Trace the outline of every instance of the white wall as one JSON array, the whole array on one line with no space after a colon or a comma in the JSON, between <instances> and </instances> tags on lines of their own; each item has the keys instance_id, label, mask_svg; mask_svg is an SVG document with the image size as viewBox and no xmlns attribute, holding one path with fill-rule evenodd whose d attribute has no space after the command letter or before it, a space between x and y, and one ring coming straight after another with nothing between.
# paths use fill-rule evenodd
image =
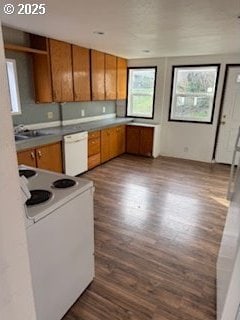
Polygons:
<instances>
[{"instance_id":1,"label":"white wall","mask_svg":"<svg viewBox=\"0 0 240 320\"><path fill-rule=\"evenodd\" d=\"M213 153L219 111L223 85L224 76L226 64L235 63L240 63L240 55L217 55L203 56L181 57L146 59L137 59L128 61L128 66L152 66L156 65L158 68L158 72L156 88L155 115L153 120L148 120L148 122L156 122L161 124L160 151L160 155L182 158L202 161L207 162L211 162ZM197 124L189 123L169 122L168 118L170 99L172 67L174 65L205 64L217 63L221 64L215 108L213 124Z\"/></svg>"},{"instance_id":2,"label":"white wall","mask_svg":"<svg viewBox=\"0 0 240 320\"><path fill-rule=\"evenodd\" d=\"M23 208L19 186L15 145L13 136L8 93L6 79L6 71L3 45L2 40L1 21L0 24L0 112L0 148L1 152L0 163L0 201L1 205L0 216L0 320L36 320L33 298L30 272L25 229L23 215Z\"/></svg>"}]
</instances>

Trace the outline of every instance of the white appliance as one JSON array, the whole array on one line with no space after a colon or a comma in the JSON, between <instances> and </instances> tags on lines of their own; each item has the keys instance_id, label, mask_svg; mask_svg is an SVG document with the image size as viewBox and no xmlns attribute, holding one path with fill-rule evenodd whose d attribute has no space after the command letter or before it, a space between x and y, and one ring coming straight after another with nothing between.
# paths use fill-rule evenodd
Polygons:
<instances>
[{"instance_id":1,"label":"white appliance","mask_svg":"<svg viewBox=\"0 0 240 320\"><path fill-rule=\"evenodd\" d=\"M85 179L58 174L43 170L24 166L19 166L19 173L29 177L27 185L32 197L26 201L26 227L33 287L37 317L38 320L60 320L72 305L91 282L94 276L94 239L93 216L93 194L94 190L93 183ZM42 201L46 195L50 198L46 201L38 204L31 203ZM40 194L44 189L43 198L33 193L40 190ZM28 174L30 172L32 176Z\"/></svg>"},{"instance_id":2,"label":"white appliance","mask_svg":"<svg viewBox=\"0 0 240 320\"><path fill-rule=\"evenodd\" d=\"M240 244L240 169L240 162L235 172L235 177L234 174L234 167L236 154L240 149L238 150L240 134L239 134L236 142L231 171L228 193L228 197L230 201L230 204L222 238L217 264L217 320L240 320Z\"/></svg>"},{"instance_id":3,"label":"white appliance","mask_svg":"<svg viewBox=\"0 0 240 320\"><path fill-rule=\"evenodd\" d=\"M65 173L68 175L74 176L86 171L87 171L88 167L88 132L82 132L78 133L64 136L64 147L65 169Z\"/></svg>"}]
</instances>

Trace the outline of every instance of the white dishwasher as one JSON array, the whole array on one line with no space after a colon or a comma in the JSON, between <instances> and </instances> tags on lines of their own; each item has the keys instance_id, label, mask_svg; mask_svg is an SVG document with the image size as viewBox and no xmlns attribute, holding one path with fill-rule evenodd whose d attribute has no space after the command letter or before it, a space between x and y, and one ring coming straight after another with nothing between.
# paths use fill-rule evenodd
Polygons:
<instances>
[{"instance_id":1,"label":"white dishwasher","mask_svg":"<svg viewBox=\"0 0 240 320\"><path fill-rule=\"evenodd\" d=\"M88 132L81 132L79 133L64 136L64 150L65 170L65 174L73 176L77 175L88 170Z\"/></svg>"}]
</instances>

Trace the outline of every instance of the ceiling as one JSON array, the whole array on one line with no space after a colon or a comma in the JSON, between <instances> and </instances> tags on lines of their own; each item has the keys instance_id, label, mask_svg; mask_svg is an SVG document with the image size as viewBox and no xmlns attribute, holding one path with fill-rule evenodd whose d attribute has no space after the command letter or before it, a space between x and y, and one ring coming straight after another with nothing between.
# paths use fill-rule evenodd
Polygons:
<instances>
[{"instance_id":1,"label":"ceiling","mask_svg":"<svg viewBox=\"0 0 240 320\"><path fill-rule=\"evenodd\" d=\"M4 25L77 44L128 58L141 58L175 56L233 53L240 53L240 16L240 0L70 0L66 1L52 0L45 0L46 6L46 15L17 15L16 10L19 1L0 0L1 5L0 18ZM15 5L15 12L11 15L3 14L3 3L11 3ZM94 31L103 31L104 35L95 34ZM28 3L39 3L29 0ZM149 49L151 52L142 52Z\"/></svg>"}]
</instances>

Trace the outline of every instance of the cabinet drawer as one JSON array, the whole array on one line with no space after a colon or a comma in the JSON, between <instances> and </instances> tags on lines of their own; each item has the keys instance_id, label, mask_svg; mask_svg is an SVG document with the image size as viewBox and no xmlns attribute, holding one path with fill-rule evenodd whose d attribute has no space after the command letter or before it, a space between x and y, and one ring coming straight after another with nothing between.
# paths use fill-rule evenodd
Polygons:
<instances>
[{"instance_id":1,"label":"cabinet drawer","mask_svg":"<svg viewBox=\"0 0 240 320\"><path fill-rule=\"evenodd\" d=\"M88 135L88 139L99 138L100 138L100 131L92 131L94 132L89 132Z\"/></svg>"},{"instance_id":2,"label":"cabinet drawer","mask_svg":"<svg viewBox=\"0 0 240 320\"><path fill-rule=\"evenodd\" d=\"M90 156L100 153L100 138L93 138L95 139L90 139L88 142L88 156Z\"/></svg>"},{"instance_id":3,"label":"cabinet drawer","mask_svg":"<svg viewBox=\"0 0 240 320\"><path fill-rule=\"evenodd\" d=\"M101 163L101 161L100 152L99 154L93 155L88 158L88 169L91 169L95 167Z\"/></svg>"}]
</instances>

